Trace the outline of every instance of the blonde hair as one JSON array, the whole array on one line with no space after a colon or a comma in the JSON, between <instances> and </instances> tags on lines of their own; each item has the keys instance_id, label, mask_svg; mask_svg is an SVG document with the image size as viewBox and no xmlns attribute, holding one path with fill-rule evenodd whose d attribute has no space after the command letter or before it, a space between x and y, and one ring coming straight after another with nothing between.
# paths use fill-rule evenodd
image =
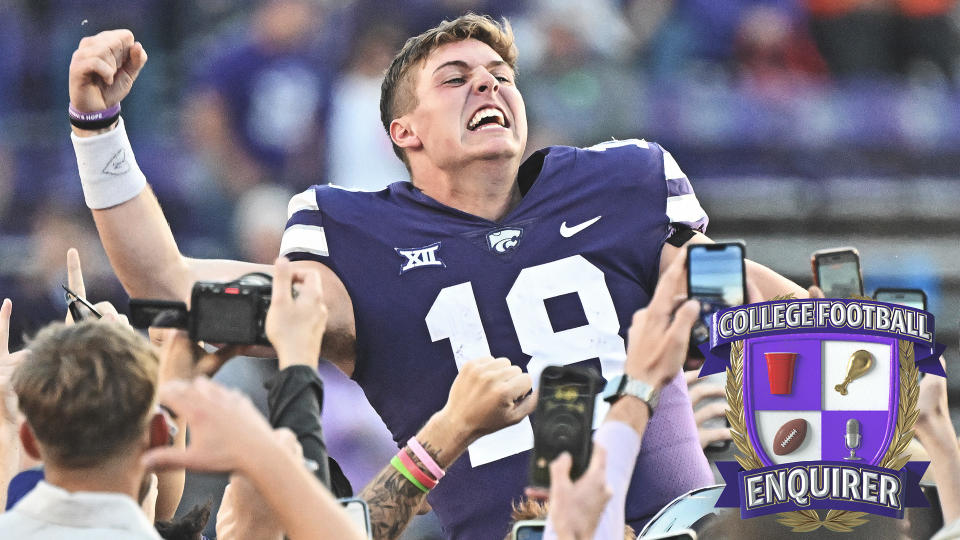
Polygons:
<instances>
[{"instance_id":1,"label":"blonde hair","mask_svg":"<svg viewBox=\"0 0 960 540\"><path fill-rule=\"evenodd\" d=\"M30 354L13 375L13 386L19 401L19 407L50 460L59 465L69 467L91 467L123 452L144 433L155 404L159 360L150 343L131 329L114 322L100 321L85 321L72 326L53 324L41 330L29 346Z\"/></svg>"},{"instance_id":2,"label":"blonde hair","mask_svg":"<svg viewBox=\"0 0 960 540\"><path fill-rule=\"evenodd\" d=\"M383 125L389 136L390 123L396 118L403 115L416 108L418 104L411 75L412 67L425 60L432 51L445 44L471 39L475 39L489 45L516 72L517 50L512 29L508 21L504 18L502 24L487 16L468 13L451 21L445 20L435 27L417 36L409 38L393 60L385 75L381 88L380 112ZM393 144L394 153L410 168L401 148Z\"/></svg>"}]
</instances>

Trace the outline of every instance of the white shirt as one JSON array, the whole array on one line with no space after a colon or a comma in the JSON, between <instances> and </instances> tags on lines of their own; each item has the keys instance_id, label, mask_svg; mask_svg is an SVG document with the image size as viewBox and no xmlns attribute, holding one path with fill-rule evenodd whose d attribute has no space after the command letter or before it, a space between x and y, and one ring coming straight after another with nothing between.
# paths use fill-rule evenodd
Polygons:
<instances>
[{"instance_id":1,"label":"white shirt","mask_svg":"<svg viewBox=\"0 0 960 540\"><path fill-rule=\"evenodd\" d=\"M960 539L960 519L956 519L939 530L930 540L953 540Z\"/></svg>"},{"instance_id":2,"label":"white shirt","mask_svg":"<svg viewBox=\"0 0 960 540\"><path fill-rule=\"evenodd\" d=\"M127 495L107 492L70 492L42 481L9 511L0 516L0 538L28 538L38 540L70 538L79 540L110 539L144 539L157 540L161 538L136 502Z\"/></svg>"}]
</instances>

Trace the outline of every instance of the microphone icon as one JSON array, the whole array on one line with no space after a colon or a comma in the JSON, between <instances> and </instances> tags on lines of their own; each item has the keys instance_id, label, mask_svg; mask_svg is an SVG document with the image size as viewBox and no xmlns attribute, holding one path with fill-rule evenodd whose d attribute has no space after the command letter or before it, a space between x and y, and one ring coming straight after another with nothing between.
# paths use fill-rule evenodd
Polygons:
<instances>
[{"instance_id":1,"label":"microphone icon","mask_svg":"<svg viewBox=\"0 0 960 540\"><path fill-rule=\"evenodd\" d=\"M846 427L845 442L846 449L850 450L850 456L843 458L846 460L862 460L861 457L856 456L856 451L860 446L862 441L861 426L859 420L852 418L847 421Z\"/></svg>"}]
</instances>

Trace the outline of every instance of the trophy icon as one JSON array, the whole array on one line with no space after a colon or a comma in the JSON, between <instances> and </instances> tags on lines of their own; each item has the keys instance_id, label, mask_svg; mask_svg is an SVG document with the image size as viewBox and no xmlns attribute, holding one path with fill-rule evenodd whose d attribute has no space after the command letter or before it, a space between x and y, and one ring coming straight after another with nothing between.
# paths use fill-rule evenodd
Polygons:
<instances>
[{"instance_id":1,"label":"trophy icon","mask_svg":"<svg viewBox=\"0 0 960 540\"><path fill-rule=\"evenodd\" d=\"M856 450L860 447L862 442L861 425L858 419L852 418L846 422L845 445L850 452L849 456L844 457L845 460L862 460L862 458L856 455Z\"/></svg>"},{"instance_id":2,"label":"trophy icon","mask_svg":"<svg viewBox=\"0 0 960 540\"><path fill-rule=\"evenodd\" d=\"M841 384L835 385L835 390L842 395L848 395L847 387L850 382L861 377L871 370L874 364L874 357L870 352L861 349L854 352L850 357L848 361L847 372L845 379Z\"/></svg>"}]
</instances>

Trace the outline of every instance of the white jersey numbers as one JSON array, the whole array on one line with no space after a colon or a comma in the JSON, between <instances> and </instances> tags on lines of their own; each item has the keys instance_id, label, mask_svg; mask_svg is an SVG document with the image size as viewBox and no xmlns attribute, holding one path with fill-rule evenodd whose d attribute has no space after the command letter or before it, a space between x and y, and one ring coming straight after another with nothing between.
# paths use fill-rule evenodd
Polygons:
<instances>
[{"instance_id":1,"label":"white jersey numbers","mask_svg":"<svg viewBox=\"0 0 960 540\"><path fill-rule=\"evenodd\" d=\"M531 356L527 369L537 385L542 369L549 365L565 365L599 357L604 377L608 379L622 372L625 349L624 342L618 333L620 327L613 301L601 270L579 254L552 262L522 269L506 297L506 302L522 351ZM477 357L490 355L490 348L480 317L472 285L467 282L442 289L427 314L426 322L432 341L450 339L455 361L459 371L465 362ZM529 418L519 423L479 439L469 449L471 464L475 467L533 448L533 433ZM586 325L554 332L544 300L573 293L578 296L587 320ZM597 411L595 418L602 418L606 408Z\"/></svg>"}]
</instances>

